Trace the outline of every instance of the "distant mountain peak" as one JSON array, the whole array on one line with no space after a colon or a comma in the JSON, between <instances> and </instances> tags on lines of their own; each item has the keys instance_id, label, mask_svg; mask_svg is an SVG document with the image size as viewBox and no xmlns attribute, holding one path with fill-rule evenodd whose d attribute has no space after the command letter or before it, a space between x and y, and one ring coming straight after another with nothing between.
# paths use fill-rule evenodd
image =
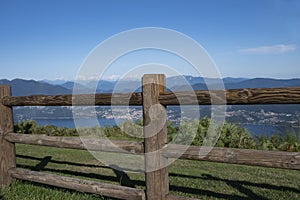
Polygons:
<instances>
[{"instance_id":1,"label":"distant mountain peak","mask_svg":"<svg viewBox=\"0 0 300 200\"><path fill-rule=\"evenodd\" d=\"M0 84L10 85L12 88L12 94L15 96L24 96L38 94L51 95L68 94L72 94L74 85L74 81L65 81L61 84L57 85L56 82L52 84L44 81L28 80L17 78L12 80L4 79L0 79ZM244 78L237 78L227 77L223 79L224 85L226 89L251 88L262 88L287 87L291 87L300 86L300 78L286 79L261 78L254 78L250 79ZM99 81L87 82L84 84L76 83L78 93L91 93L95 92L99 93L126 92L141 91L141 81L139 80L134 81L130 80L114 81L108 81L103 80ZM190 89L199 90L207 90L206 80L210 84L210 88L212 88L213 84L219 84L219 79L208 78L198 77L194 77L190 75L185 76L176 76L167 78L167 85L168 89L175 91L192 90Z\"/></svg>"},{"instance_id":2,"label":"distant mountain peak","mask_svg":"<svg viewBox=\"0 0 300 200\"><path fill-rule=\"evenodd\" d=\"M60 85L65 83L69 81L62 79L57 79L53 80L43 79L44 80L39 80L39 82L50 83L48 84L56 85Z\"/></svg>"}]
</instances>

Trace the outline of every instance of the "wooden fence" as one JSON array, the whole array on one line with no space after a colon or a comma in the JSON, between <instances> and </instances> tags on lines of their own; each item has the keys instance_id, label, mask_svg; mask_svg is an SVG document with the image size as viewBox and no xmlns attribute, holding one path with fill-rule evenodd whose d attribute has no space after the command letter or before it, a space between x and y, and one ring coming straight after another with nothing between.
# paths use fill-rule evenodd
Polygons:
<instances>
[{"instance_id":1,"label":"wooden fence","mask_svg":"<svg viewBox=\"0 0 300 200\"><path fill-rule=\"evenodd\" d=\"M136 105L143 106L144 133L145 137L144 142L112 141L113 145L105 140L90 140L86 139L83 143L79 137L54 137L39 135L18 134L13 132L13 119L12 106L59 106L96 105L100 106L111 105L112 94L80 95L64 95L48 96L40 95L21 97L11 96L11 91L9 86L0 86L0 173L0 183L1 187L8 185L12 182L14 178L36 182L86 192L100 194L106 196L123 199L144 199L151 200L174 199L189 199L184 197L172 196L169 193L168 168L162 164L166 163L168 158L174 158L200 160L261 166L291 169L300 169L300 153L226 148L221 148L215 147L205 156L199 154L201 148L205 150L206 147L190 146L167 144L167 128L165 123L161 130L154 134L150 126L147 126L153 118L149 113L151 106L158 104L160 108L159 121L166 121L166 111L164 108L168 105L211 105L211 95L217 96L223 93L219 91L206 91L184 92L166 92L166 83L165 76L160 74L144 75L142 82L142 93L124 94L113 94L114 100L113 105L127 105L130 98L129 105ZM15 143L19 143L54 147L78 149L85 149L84 144L89 144L90 149L96 151L123 153L122 149L138 154L142 154L152 152L161 152L156 156L145 156L145 166L164 166L155 171L145 172L146 190L138 189L116 185L84 180L40 172L32 171L16 167L16 160ZM292 88L256 89L238 89L225 91L227 104L233 105L250 104L300 104L300 87ZM196 95L197 101L191 101L191 97Z\"/></svg>"}]
</instances>

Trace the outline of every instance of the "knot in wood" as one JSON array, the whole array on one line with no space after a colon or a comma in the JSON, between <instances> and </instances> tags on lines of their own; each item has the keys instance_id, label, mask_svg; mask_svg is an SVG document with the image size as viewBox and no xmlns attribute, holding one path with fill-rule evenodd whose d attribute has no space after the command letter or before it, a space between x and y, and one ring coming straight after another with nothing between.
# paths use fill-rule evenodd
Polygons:
<instances>
[{"instance_id":1,"label":"knot in wood","mask_svg":"<svg viewBox=\"0 0 300 200\"><path fill-rule=\"evenodd\" d=\"M238 93L238 97L242 100L247 100L250 96L251 94L249 90L247 89L245 89L243 90Z\"/></svg>"}]
</instances>

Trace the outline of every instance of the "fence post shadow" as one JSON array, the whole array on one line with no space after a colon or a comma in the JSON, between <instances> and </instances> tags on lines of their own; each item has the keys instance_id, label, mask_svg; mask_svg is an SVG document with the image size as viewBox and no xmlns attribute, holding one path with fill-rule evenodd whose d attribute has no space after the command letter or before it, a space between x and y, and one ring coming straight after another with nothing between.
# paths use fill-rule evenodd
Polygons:
<instances>
[{"instance_id":1,"label":"fence post shadow","mask_svg":"<svg viewBox=\"0 0 300 200\"><path fill-rule=\"evenodd\" d=\"M130 178L127 174L127 173L124 172L124 169L117 167L119 166L113 165L108 166L112 169L116 176L121 186L125 186L135 188L135 183Z\"/></svg>"},{"instance_id":2,"label":"fence post shadow","mask_svg":"<svg viewBox=\"0 0 300 200\"><path fill-rule=\"evenodd\" d=\"M40 163L39 163L34 167L35 171L40 171L44 169L51 160L52 158L52 156L47 156L43 158Z\"/></svg>"}]
</instances>

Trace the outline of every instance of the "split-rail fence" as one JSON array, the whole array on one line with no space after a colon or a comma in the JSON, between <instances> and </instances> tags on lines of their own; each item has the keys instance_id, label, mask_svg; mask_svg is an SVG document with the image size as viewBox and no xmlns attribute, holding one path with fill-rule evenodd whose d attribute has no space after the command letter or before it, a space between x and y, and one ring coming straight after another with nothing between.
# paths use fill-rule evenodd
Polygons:
<instances>
[{"instance_id":1,"label":"split-rail fence","mask_svg":"<svg viewBox=\"0 0 300 200\"><path fill-rule=\"evenodd\" d=\"M168 166L159 167L155 170L145 170L146 189L144 190L111 184L62 176L29 170L16 167L16 160L15 143L77 149L85 149L84 143L88 143L90 150L97 151L122 153L126 150L141 155L145 155L145 166L159 166L170 158L176 158L240 164L300 170L300 153L296 152L269 151L213 147L206 156L199 155L200 148L204 149L207 147L176 145L167 143L167 129L166 124L156 133L152 134L151 126L147 126L155 116L150 116L150 108L158 104L161 109L158 117L165 119L155 120L166 122L167 115L160 112L166 112L164 108L169 105L212 105L211 96L217 97L220 91L200 91L178 92L167 92L165 76L161 74L149 74L142 77L142 92L129 94L94 94L62 95L48 96L44 95L22 96L11 96L11 88L4 85L0 86L0 187L8 186L15 178L84 192L93 193L120 199L143 199L152 200L175 199L190 199L169 194ZM113 145L104 140L97 140L83 141L76 137L57 137L14 133L14 127L12 106L95 106L107 106L112 105L112 95L114 99L113 105L126 105L143 106L144 133L145 137L144 142L120 141L112 141ZM300 87L293 87L289 88L278 88L236 89L224 91L227 105L274 104L300 104ZM146 153L159 152L155 159ZM196 95L196 100L190 100Z\"/></svg>"}]
</instances>

